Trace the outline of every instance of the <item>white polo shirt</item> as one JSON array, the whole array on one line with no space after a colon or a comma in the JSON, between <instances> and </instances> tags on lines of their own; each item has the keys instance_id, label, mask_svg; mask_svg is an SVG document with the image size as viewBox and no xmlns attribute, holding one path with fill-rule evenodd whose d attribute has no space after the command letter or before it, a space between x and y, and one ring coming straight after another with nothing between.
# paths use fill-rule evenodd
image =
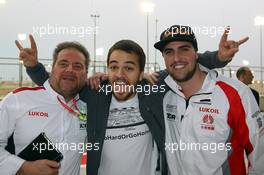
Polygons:
<instances>
[{"instance_id":1,"label":"white polo shirt","mask_svg":"<svg viewBox=\"0 0 264 175\"><path fill-rule=\"evenodd\" d=\"M64 156L59 171L59 175L79 175L80 167L80 161L82 148L86 135L86 121L82 121L63 107L56 97L58 97L65 102L63 97L55 92L51 87L48 81L45 81L44 87L30 88L22 88L9 93L0 104L0 170L1 174L10 175L16 174L22 164L25 161L15 155L12 155L5 150L5 147L7 143L7 139L14 133L14 141L16 152L16 154L20 153L32 140L42 132L44 132L47 136L58 148ZM86 109L86 104L78 100L76 105L82 105L82 109ZM70 107L73 105L72 101L66 104ZM78 95L74 98L77 99Z\"/></svg>"}]
</instances>

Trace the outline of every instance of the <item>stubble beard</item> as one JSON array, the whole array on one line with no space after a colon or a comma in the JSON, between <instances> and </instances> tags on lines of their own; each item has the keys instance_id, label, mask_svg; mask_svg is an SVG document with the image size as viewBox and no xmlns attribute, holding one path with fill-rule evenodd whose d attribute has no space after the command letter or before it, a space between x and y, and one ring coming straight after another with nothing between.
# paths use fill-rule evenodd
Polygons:
<instances>
[{"instance_id":1,"label":"stubble beard","mask_svg":"<svg viewBox=\"0 0 264 175\"><path fill-rule=\"evenodd\" d=\"M175 81L180 83L185 82L191 79L194 75L197 69L197 65L198 67L197 63L195 64L193 69L186 73L186 74L187 75L182 78L177 78L177 77L172 75L172 76Z\"/></svg>"}]
</instances>

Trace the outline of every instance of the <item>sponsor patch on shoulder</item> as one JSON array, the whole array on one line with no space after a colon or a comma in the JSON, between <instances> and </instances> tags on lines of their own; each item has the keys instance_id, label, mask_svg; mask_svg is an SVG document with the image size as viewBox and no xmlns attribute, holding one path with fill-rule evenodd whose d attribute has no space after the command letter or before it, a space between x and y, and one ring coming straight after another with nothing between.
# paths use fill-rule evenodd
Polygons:
<instances>
[{"instance_id":1,"label":"sponsor patch on shoulder","mask_svg":"<svg viewBox=\"0 0 264 175\"><path fill-rule=\"evenodd\" d=\"M167 104L166 107L166 112L173 113L177 113L177 106L175 105Z\"/></svg>"}]
</instances>

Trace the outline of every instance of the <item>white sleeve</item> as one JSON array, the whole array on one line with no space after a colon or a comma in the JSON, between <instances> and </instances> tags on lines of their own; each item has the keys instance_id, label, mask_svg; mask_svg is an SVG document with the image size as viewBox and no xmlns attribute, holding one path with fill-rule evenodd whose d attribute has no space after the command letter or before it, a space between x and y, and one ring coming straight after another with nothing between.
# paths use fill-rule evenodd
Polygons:
<instances>
[{"instance_id":1,"label":"white sleeve","mask_svg":"<svg viewBox=\"0 0 264 175\"><path fill-rule=\"evenodd\" d=\"M253 118L255 123L254 132L251 134L250 135L252 142L254 148L252 153L249 155L249 159L252 165L249 170L249 174L253 175L257 175L264 174L264 125L264 114L258 111L251 117Z\"/></svg>"},{"instance_id":2,"label":"white sleeve","mask_svg":"<svg viewBox=\"0 0 264 175\"><path fill-rule=\"evenodd\" d=\"M12 134L14 132L16 119L17 110L16 109L16 103L15 96L10 93L0 102L0 170L1 174L8 175L15 175L16 173L24 162L25 160L22 159L15 155L10 154L9 152L5 150L5 148L7 144L8 139Z\"/></svg>"},{"instance_id":3,"label":"white sleeve","mask_svg":"<svg viewBox=\"0 0 264 175\"><path fill-rule=\"evenodd\" d=\"M253 151L248 155L248 158L250 163L249 174L253 175L259 175L264 174L264 122L263 113L261 113L257 103L252 93L249 88L246 88L245 92L244 92L242 97L242 101L246 114L246 120L249 131L249 135L250 141L253 147Z\"/></svg>"}]
</instances>

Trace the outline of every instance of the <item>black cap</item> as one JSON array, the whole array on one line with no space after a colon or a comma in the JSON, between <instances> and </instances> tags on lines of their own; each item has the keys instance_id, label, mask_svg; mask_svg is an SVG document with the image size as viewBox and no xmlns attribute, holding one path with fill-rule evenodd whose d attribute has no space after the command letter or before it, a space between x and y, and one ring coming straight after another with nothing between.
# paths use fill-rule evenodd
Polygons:
<instances>
[{"instance_id":1,"label":"black cap","mask_svg":"<svg viewBox=\"0 0 264 175\"><path fill-rule=\"evenodd\" d=\"M194 33L191 28L192 27L180 25L174 25L172 26L161 33L160 37L160 41L154 44L154 47L162 52L165 46L169 43L175 41L188 41L192 43L195 50L197 51L198 49L197 41Z\"/></svg>"}]
</instances>

